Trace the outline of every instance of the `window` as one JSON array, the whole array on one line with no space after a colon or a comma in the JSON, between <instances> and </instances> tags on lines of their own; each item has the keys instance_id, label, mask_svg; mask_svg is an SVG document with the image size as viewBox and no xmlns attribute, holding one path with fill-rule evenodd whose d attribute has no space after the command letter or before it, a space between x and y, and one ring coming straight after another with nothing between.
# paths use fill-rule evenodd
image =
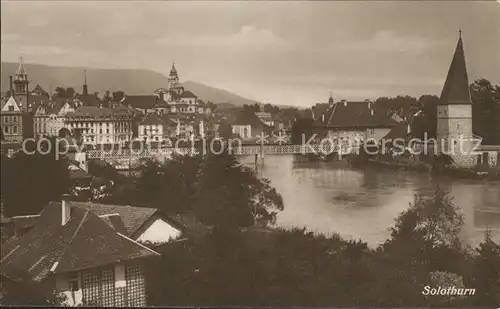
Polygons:
<instances>
[{"instance_id":1,"label":"window","mask_svg":"<svg viewBox=\"0 0 500 309\"><path fill-rule=\"evenodd\" d=\"M13 116L12 120L13 118L13 120L11 121L16 122L19 120L17 120L17 116Z\"/></svg>"},{"instance_id":2,"label":"window","mask_svg":"<svg viewBox=\"0 0 500 309\"><path fill-rule=\"evenodd\" d=\"M79 286L78 273L76 272L74 272L70 274L69 283L71 292L77 291L79 290Z\"/></svg>"},{"instance_id":3,"label":"window","mask_svg":"<svg viewBox=\"0 0 500 309\"><path fill-rule=\"evenodd\" d=\"M18 132L18 127L17 126L13 126L12 128L12 132L13 134L17 134Z\"/></svg>"},{"instance_id":4,"label":"window","mask_svg":"<svg viewBox=\"0 0 500 309\"><path fill-rule=\"evenodd\" d=\"M10 111L14 111L14 106L9 106L8 109Z\"/></svg>"}]
</instances>

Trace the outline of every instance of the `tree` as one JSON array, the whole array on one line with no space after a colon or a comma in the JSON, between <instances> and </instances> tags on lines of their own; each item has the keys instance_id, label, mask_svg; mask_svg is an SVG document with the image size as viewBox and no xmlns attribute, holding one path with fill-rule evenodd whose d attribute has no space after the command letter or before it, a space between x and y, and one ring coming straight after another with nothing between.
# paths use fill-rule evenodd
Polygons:
<instances>
[{"instance_id":1,"label":"tree","mask_svg":"<svg viewBox=\"0 0 500 309\"><path fill-rule=\"evenodd\" d=\"M235 157L225 152L219 155L209 154L202 158L196 176L196 190L193 209L201 221L217 228L226 228L246 226L250 226L257 222L266 224L275 222L277 211L283 210L283 202L281 197L267 180L258 179L254 171L238 163ZM226 171L221 175L220 171Z\"/></svg>"},{"instance_id":2,"label":"tree","mask_svg":"<svg viewBox=\"0 0 500 309\"><path fill-rule=\"evenodd\" d=\"M67 98L66 91L66 89L62 87L59 87L59 86L55 88L54 93L55 91L54 96L56 97L63 98Z\"/></svg>"},{"instance_id":3,"label":"tree","mask_svg":"<svg viewBox=\"0 0 500 309\"><path fill-rule=\"evenodd\" d=\"M473 130L475 133L483 138L483 144L500 144L500 86L498 85L494 87L491 82L483 78L484 79L479 79L473 82L470 86L471 97L473 102Z\"/></svg>"},{"instance_id":4,"label":"tree","mask_svg":"<svg viewBox=\"0 0 500 309\"><path fill-rule=\"evenodd\" d=\"M475 288L477 294L474 300L474 306L483 306L481 307L494 306L500 304L500 245L492 240L489 232L485 235L485 239L476 250L478 254L474 261L474 268L471 285Z\"/></svg>"},{"instance_id":5,"label":"tree","mask_svg":"<svg viewBox=\"0 0 500 309\"><path fill-rule=\"evenodd\" d=\"M26 151L21 151L15 154L13 158L2 158L1 179L1 195L4 201L6 216L38 214L49 201L60 200L62 193L70 193L70 181L69 177L68 164L66 159L57 157L55 138L46 143L41 143L40 149L36 149L35 143L27 143ZM28 154L33 150L35 154Z\"/></svg>"},{"instance_id":6,"label":"tree","mask_svg":"<svg viewBox=\"0 0 500 309\"><path fill-rule=\"evenodd\" d=\"M462 267L467 254L459 235L463 225L463 216L451 199L443 190L437 187L432 198L428 198L424 196L416 195L414 201L407 210L402 213L396 220L395 226L391 228L391 238L384 243L379 249L381 256L379 268L381 272L378 277L384 282L391 284L387 288L391 290L393 299L387 298L383 301L387 303L394 300L393 305L405 304L415 306L426 304L430 301L421 294L424 286L431 282L432 273L436 271L445 271L455 274L464 275Z\"/></svg>"},{"instance_id":7,"label":"tree","mask_svg":"<svg viewBox=\"0 0 500 309\"><path fill-rule=\"evenodd\" d=\"M300 118L295 121L292 126L292 135L291 139L293 145L294 144L300 145L303 144L303 141L308 141L315 132L313 125L313 120L309 118L310 119L304 118Z\"/></svg>"},{"instance_id":8,"label":"tree","mask_svg":"<svg viewBox=\"0 0 500 309\"><path fill-rule=\"evenodd\" d=\"M67 89L66 87L65 97L68 98L73 98L75 96L76 92L72 87L68 87Z\"/></svg>"},{"instance_id":9,"label":"tree","mask_svg":"<svg viewBox=\"0 0 500 309\"><path fill-rule=\"evenodd\" d=\"M412 122L412 135L419 138L424 139L426 135L428 139L432 138L436 138L437 122L437 107L439 103L439 97L432 95L422 95L418 100L417 105L421 107L422 115L415 117Z\"/></svg>"},{"instance_id":10,"label":"tree","mask_svg":"<svg viewBox=\"0 0 500 309\"><path fill-rule=\"evenodd\" d=\"M219 137L224 138L222 139L228 140L233 137L233 135L232 126L226 122L222 121L219 125L218 129L219 135Z\"/></svg>"},{"instance_id":11,"label":"tree","mask_svg":"<svg viewBox=\"0 0 500 309\"><path fill-rule=\"evenodd\" d=\"M108 102L112 100L112 97L109 90L106 90L104 95L103 100L106 102Z\"/></svg>"},{"instance_id":12,"label":"tree","mask_svg":"<svg viewBox=\"0 0 500 309\"><path fill-rule=\"evenodd\" d=\"M122 100L124 98L125 94L123 91L117 91L112 93L112 101L114 102L118 102Z\"/></svg>"},{"instance_id":13,"label":"tree","mask_svg":"<svg viewBox=\"0 0 500 309\"><path fill-rule=\"evenodd\" d=\"M60 98L72 98L76 95L76 91L71 87L66 88L58 86L58 87L55 88L55 92L54 96Z\"/></svg>"}]
</instances>

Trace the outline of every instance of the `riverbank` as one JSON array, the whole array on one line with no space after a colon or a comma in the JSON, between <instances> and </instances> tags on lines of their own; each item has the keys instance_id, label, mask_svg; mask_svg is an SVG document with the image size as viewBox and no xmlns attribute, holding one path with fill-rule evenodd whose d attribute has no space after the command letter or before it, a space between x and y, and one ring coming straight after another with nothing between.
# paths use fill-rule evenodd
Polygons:
<instances>
[{"instance_id":1,"label":"riverbank","mask_svg":"<svg viewBox=\"0 0 500 309\"><path fill-rule=\"evenodd\" d=\"M434 166L426 162L420 161L390 161L370 158L362 161L356 160L350 162L355 167L372 166L384 168L409 171L424 172L458 178L464 179L487 180L500 180L500 169L487 168L462 168L450 166Z\"/></svg>"}]
</instances>

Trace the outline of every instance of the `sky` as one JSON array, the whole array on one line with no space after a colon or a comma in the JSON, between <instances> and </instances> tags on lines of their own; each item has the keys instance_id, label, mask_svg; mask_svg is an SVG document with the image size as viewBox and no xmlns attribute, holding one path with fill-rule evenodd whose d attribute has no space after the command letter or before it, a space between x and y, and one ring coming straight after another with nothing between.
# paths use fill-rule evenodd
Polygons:
<instances>
[{"instance_id":1,"label":"sky","mask_svg":"<svg viewBox=\"0 0 500 309\"><path fill-rule=\"evenodd\" d=\"M382 96L440 94L458 37L459 27L462 31L470 81L483 76L495 83L500 83L500 1L440 1L314 1L255 1L191 1L185 2L167 1L1 1L1 61L18 61L21 55L26 63L103 68L127 68L150 69L167 75L174 60L181 81L190 80L225 89L255 100L277 104L305 106L327 101L330 94L336 99L356 100L373 99Z\"/></svg>"}]
</instances>

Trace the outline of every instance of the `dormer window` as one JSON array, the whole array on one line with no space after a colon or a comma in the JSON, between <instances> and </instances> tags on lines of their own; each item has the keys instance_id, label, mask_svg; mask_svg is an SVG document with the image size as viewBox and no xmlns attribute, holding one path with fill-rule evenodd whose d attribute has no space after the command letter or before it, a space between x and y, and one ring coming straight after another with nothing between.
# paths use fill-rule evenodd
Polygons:
<instances>
[{"instance_id":1,"label":"dormer window","mask_svg":"<svg viewBox=\"0 0 500 309\"><path fill-rule=\"evenodd\" d=\"M14 111L14 106L9 106L8 109L10 111Z\"/></svg>"}]
</instances>

